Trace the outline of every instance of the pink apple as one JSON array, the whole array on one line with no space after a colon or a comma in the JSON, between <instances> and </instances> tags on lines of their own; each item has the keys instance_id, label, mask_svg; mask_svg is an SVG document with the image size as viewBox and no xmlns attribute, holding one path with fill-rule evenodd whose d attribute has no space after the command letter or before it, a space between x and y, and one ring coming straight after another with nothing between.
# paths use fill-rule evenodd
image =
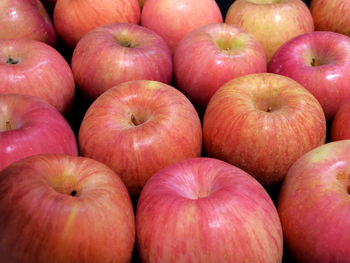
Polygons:
<instances>
[{"instance_id":1,"label":"pink apple","mask_svg":"<svg viewBox=\"0 0 350 263\"><path fill-rule=\"evenodd\" d=\"M225 18L225 22L229 24L233 24L244 29L253 34L262 45L265 51L268 61L281 45L296 36L304 33L313 31L314 27L313 20L310 11L306 5L302 0L236 0L230 7Z\"/></svg>"},{"instance_id":2,"label":"pink apple","mask_svg":"<svg viewBox=\"0 0 350 263\"><path fill-rule=\"evenodd\" d=\"M73 48L84 35L96 27L115 22L122 22L139 24L140 18L140 8L138 0L100 0L96 1L78 0L70 1L72 0L57 0L54 10L53 18L54 24L58 34L62 40L68 47Z\"/></svg>"},{"instance_id":3,"label":"pink apple","mask_svg":"<svg viewBox=\"0 0 350 263\"><path fill-rule=\"evenodd\" d=\"M205 150L208 156L221 159L239 167L253 176L265 186L276 186L281 183L289 168L301 155L320 145L325 143L326 135L326 122L324 114L319 103L312 94L292 79L275 74L262 73L248 75L231 80L219 89L212 97L205 112L203 123L203 138Z\"/></svg>"},{"instance_id":4,"label":"pink apple","mask_svg":"<svg viewBox=\"0 0 350 263\"><path fill-rule=\"evenodd\" d=\"M135 24L125 23L113 23L93 29L81 39L75 49L72 58L72 69L76 83L80 90L88 97L94 99L113 86L131 80L154 80L170 84L172 79L173 69L171 53L165 42L160 36L148 29Z\"/></svg>"},{"instance_id":5,"label":"pink apple","mask_svg":"<svg viewBox=\"0 0 350 263\"><path fill-rule=\"evenodd\" d=\"M94 160L81 157L58 154L46 154L33 156L20 160L0 172L0 242L0 261L16 263L31 262L41 263L76 262L131 262L135 238L135 227L133 207L126 188L119 176L106 166Z\"/></svg>"},{"instance_id":6,"label":"pink apple","mask_svg":"<svg viewBox=\"0 0 350 263\"><path fill-rule=\"evenodd\" d=\"M350 99L350 91L349 87L350 77L350 38L341 34L330 32L314 32L301 35L291 40L278 50L271 60L268 66L268 71L290 77L298 82L311 92L318 100L322 106L328 121L332 119L339 107L345 100Z\"/></svg>"},{"instance_id":7,"label":"pink apple","mask_svg":"<svg viewBox=\"0 0 350 263\"><path fill-rule=\"evenodd\" d=\"M336 32L350 36L350 16L348 15L350 12L350 0L342 0L338 1L332 0L310 0L310 10L314 21L315 29L321 31L331 31Z\"/></svg>"},{"instance_id":8,"label":"pink apple","mask_svg":"<svg viewBox=\"0 0 350 263\"><path fill-rule=\"evenodd\" d=\"M75 85L72 72L67 62L59 52L47 44L35 40L17 39L10 39L8 40L0 40L0 93L14 93L27 94L39 97L54 106L61 112L65 113L68 112L73 102L75 91Z\"/></svg>"},{"instance_id":9,"label":"pink apple","mask_svg":"<svg viewBox=\"0 0 350 263\"><path fill-rule=\"evenodd\" d=\"M40 0L2 0L0 6L0 39L5 39L20 38L38 40L54 46L56 44L57 40L56 32L49 16Z\"/></svg>"},{"instance_id":10,"label":"pink apple","mask_svg":"<svg viewBox=\"0 0 350 263\"><path fill-rule=\"evenodd\" d=\"M170 48L171 52L174 53L176 47L181 39L189 32L196 28L206 24L217 23L223 22L222 14L217 4L214 0L176 0L178 1L170 0L147 0L143 8L141 16L141 25L149 28L164 38Z\"/></svg>"},{"instance_id":11,"label":"pink apple","mask_svg":"<svg viewBox=\"0 0 350 263\"><path fill-rule=\"evenodd\" d=\"M142 80L122 83L110 89L97 98L87 111L82 121L79 133L79 144L81 154L105 163L121 176L129 191L133 195L138 195L146 182L156 171L168 165L183 159L200 156L202 143L202 133L200 120L194 107L184 95L176 89L161 82Z\"/></svg>"},{"instance_id":12,"label":"pink apple","mask_svg":"<svg viewBox=\"0 0 350 263\"><path fill-rule=\"evenodd\" d=\"M230 164L212 158L192 158L171 165L157 172L146 184L142 191L138 202L136 216L136 231L137 245L141 261L145 263L150 262L168 263L173 262L205 262L209 263L228 262L271 262L280 263L282 259L283 241L282 230L277 211L270 197L262 186L250 175Z\"/></svg>"},{"instance_id":13,"label":"pink apple","mask_svg":"<svg viewBox=\"0 0 350 263\"><path fill-rule=\"evenodd\" d=\"M296 161L290 169L283 183L278 202L278 209L282 224L286 244L289 249L291 255L295 258L296 262L327 262L331 263L340 262L349 262L350 256L350 178L349 174L350 170L350 140L343 140L345 141L334 142L321 146L309 152Z\"/></svg>"},{"instance_id":14,"label":"pink apple","mask_svg":"<svg viewBox=\"0 0 350 263\"><path fill-rule=\"evenodd\" d=\"M330 141L334 141L350 139L350 100L346 100L348 101L344 102L336 113L330 127Z\"/></svg>"},{"instance_id":15,"label":"pink apple","mask_svg":"<svg viewBox=\"0 0 350 263\"><path fill-rule=\"evenodd\" d=\"M52 106L38 98L27 95L13 94L0 94L0 170L14 162L28 156L43 153L62 153L74 155L78 154L75 136L71 128L68 123L60 113Z\"/></svg>"},{"instance_id":16,"label":"pink apple","mask_svg":"<svg viewBox=\"0 0 350 263\"><path fill-rule=\"evenodd\" d=\"M217 23L202 26L192 31L181 40L176 50L174 57L174 71L176 83L176 87L180 90L199 108L204 109L212 96L222 85L233 78L253 73L259 73L266 72L266 59L264 51L262 47L256 39L250 34L235 26L222 23Z\"/></svg>"}]
</instances>

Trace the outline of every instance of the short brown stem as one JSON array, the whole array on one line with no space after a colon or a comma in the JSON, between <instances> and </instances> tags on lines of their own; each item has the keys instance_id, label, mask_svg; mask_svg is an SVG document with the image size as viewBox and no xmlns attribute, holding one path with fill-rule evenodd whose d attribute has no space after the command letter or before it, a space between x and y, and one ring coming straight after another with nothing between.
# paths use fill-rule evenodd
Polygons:
<instances>
[{"instance_id":1,"label":"short brown stem","mask_svg":"<svg viewBox=\"0 0 350 263\"><path fill-rule=\"evenodd\" d=\"M311 63L310 63L312 67L313 67L317 66L315 58L312 58L312 59Z\"/></svg>"},{"instance_id":2,"label":"short brown stem","mask_svg":"<svg viewBox=\"0 0 350 263\"><path fill-rule=\"evenodd\" d=\"M136 126L140 125L141 123L132 113L131 118L131 122Z\"/></svg>"},{"instance_id":3,"label":"short brown stem","mask_svg":"<svg viewBox=\"0 0 350 263\"><path fill-rule=\"evenodd\" d=\"M7 120L6 123L6 130L8 131L12 130L12 126L9 120Z\"/></svg>"}]
</instances>

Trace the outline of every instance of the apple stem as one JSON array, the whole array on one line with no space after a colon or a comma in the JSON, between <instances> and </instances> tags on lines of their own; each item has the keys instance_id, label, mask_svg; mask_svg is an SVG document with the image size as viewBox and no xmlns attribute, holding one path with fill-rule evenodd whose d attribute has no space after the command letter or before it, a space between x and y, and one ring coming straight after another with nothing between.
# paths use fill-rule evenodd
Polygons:
<instances>
[{"instance_id":1,"label":"apple stem","mask_svg":"<svg viewBox=\"0 0 350 263\"><path fill-rule=\"evenodd\" d=\"M18 64L18 61L16 60L11 57L9 57L6 62L8 64Z\"/></svg>"},{"instance_id":2,"label":"apple stem","mask_svg":"<svg viewBox=\"0 0 350 263\"><path fill-rule=\"evenodd\" d=\"M12 130L12 126L9 120L7 120L6 123L6 130L8 131Z\"/></svg>"},{"instance_id":3,"label":"apple stem","mask_svg":"<svg viewBox=\"0 0 350 263\"><path fill-rule=\"evenodd\" d=\"M136 126L137 126L141 124L132 113L131 118L131 122Z\"/></svg>"},{"instance_id":4,"label":"apple stem","mask_svg":"<svg viewBox=\"0 0 350 263\"><path fill-rule=\"evenodd\" d=\"M77 192L76 190L71 190L73 191L69 194L72 196L76 196Z\"/></svg>"},{"instance_id":5,"label":"apple stem","mask_svg":"<svg viewBox=\"0 0 350 263\"><path fill-rule=\"evenodd\" d=\"M317 66L316 63L316 62L315 58L312 58L311 65L313 67Z\"/></svg>"}]
</instances>

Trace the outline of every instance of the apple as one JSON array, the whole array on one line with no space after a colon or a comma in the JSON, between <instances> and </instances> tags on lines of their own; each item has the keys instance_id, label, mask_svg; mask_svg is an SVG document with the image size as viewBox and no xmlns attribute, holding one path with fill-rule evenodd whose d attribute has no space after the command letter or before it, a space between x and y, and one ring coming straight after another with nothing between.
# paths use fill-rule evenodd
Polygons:
<instances>
[{"instance_id":1,"label":"apple","mask_svg":"<svg viewBox=\"0 0 350 263\"><path fill-rule=\"evenodd\" d=\"M160 36L148 29L138 25L127 23L113 23L107 25L95 28L82 38L77 45L73 53L71 65L75 80L78 87L88 98L95 99L105 91L110 88L120 83L132 80L154 80L170 84L172 80L173 69L172 58L170 51L166 43Z\"/></svg>"},{"instance_id":2,"label":"apple","mask_svg":"<svg viewBox=\"0 0 350 263\"><path fill-rule=\"evenodd\" d=\"M196 28L206 24L217 23L223 22L221 11L217 4L214 0L176 0L178 1L170 0L147 0L143 7L141 18L141 25L146 27L152 30L164 38L173 54L180 40L189 32Z\"/></svg>"},{"instance_id":3,"label":"apple","mask_svg":"<svg viewBox=\"0 0 350 263\"><path fill-rule=\"evenodd\" d=\"M332 141L345 140L350 139L350 99L346 101L339 107L339 108L335 115L333 120L330 126L330 141Z\"/></svg>"},{"instance_id":4,"label":"apple","mask_svg":"<svg viewBox=\"0 0 350 263\"><path fill-rule=\"evenodd\" d=\"M296 260L295 262L349 262L350 256L350 219L349 215L350 211L350 140L342 140L344 141L333 142L319 147L305 154L293 164L284 180L279 197L278 204L278 210L281 220L286 244L291 254Z\"/></svg>"},{"instance_id":5,"label":"apple","mask_svg":"<svg viewBox=\"0 0 350 263\"><path fill-rule=\"evenodd\" d=\"M23 39L4 39L0 41L0 93L15 93L26 94L36 96L44 100L52 105L58 110L63 113L67 113L71 107L75 96L75 85L72 72L68 64L62 55L56 50L50 46L40 41Z\"/></svg>"},{"instance_id":6,"label":"apple","mask_svg":"<svg viewBox=\"0 0 350 263\"><path fill-rule=\"evenodd\" d=\"M140 8L138 0L130 0L126 1L122 0L73 0L75 1L67 0L57 0L54 10L53 17L54 25L58 34L66 46L73 49L80 39L87 33L96 27L115 22L121 22L138 24L140 20Z\"/></svg>"},{"instance_id":7,"label":"apple","mask_svg":"<svg viewBox=\"0 0 350 263\"><path fill-rule=\"evenodd\" d=\"M43 153L61 153L73 155L78 155L76 138L73 131L64 117L53 107L41 99L29 95L13 94L0 94L0 170L14 162L28 156Z\"/></svg>"},{"instance_id":8,"label":"apple","mask_svg":"<svg viewBox=\"0 0 350 263\"><path fill-rule=\"evenodd\" d=\"M295 80L311 92L318 100L322 106L328 121L332 119L339 107L345 100L350 99L350 89L348 88L350 80L350 38L342 34L330 32L319 32L321 31L303 34L289 41L275 53L268 66L269 72L287 76Z\"/></svg>"},{"instance_id":9,"label":"apple","mask_svg":"<svg viewBox=\"0 0 350 263\"><path fill-rule=\"evenodd\" d=\"M350 0L333 1L335 0L310 0L310 10L314 21L315 29L319 31L328 31L337 32L345 35L350 36L350 18L348 14L350 13Z\"/></svg>"},{"instance_id":10,"label":"apple","mask_svg":"<svg viewBox=\"0 0 350 263\"><path fill-rule=\"evenodd\" d=\"M53 46L57 43L57 35L51 20L46 10L40 0L2 0L0 6L0 39L7 39L18 38L31 39L41 41Z\"/></svg>"},{"instance_id":11,"label":"apple","mask_svg":"<svg viewBox=\"0 0 350 263\"><path fill-rule=\"evenodd\" d=\"M255 179L245 172L238 168L222 161L210 158L192 158L178 162L159 171L148 181L142 191L137 205L136 220L136 237L139 254L142 262L160 262L165 263L176 262L273 262L278 263L282 262L283 243L282 228L276 208L267 192Z\"/></svg>"},{"instance_id":12,"label":"apple","mask_svg":"<svg viewBox=\"0 0 350 263\"><path fill-rule=\"evenodd\" d=\"M179 43L174 55L174 74L177 88L185 94L200 111L204 110L213 94L225 83L233 78L253 73L259 73L266 72L266 59L264 51L259 42L250 34L235 26L222 23L216 23L202 26L188 33Z\"/></svg>"},{"instance_id":13,"label":"apple","mask_svg":"<svg viewBox=\"0 0 350 263\"><path fill-rule=\"evenodd\" d=\"M200 120L195 109L188 99L178 90L166 84L155 81L140 80L126 82L113 87L97 98L88 109L82 121L78 136L81 155L95 159L111 167L124 181L131 195L137 196L148 179L158 170L179 160L201 156L202 132Z\"/></svg>"},{"instance_id":14,"label":"apple","mask_svg":"<svg viewBox=\"0 0 350 263\"><path fill-rule=\"evenodd\" d=\"M132 255L135 239L135 223L133 207L126 188L120 178L108 167L92 159L61 154L43 154L29 157L16 162L0 172L0 246L0 261L17 263L22 262L50 263L67 262L130 262Z\"/></svg>"},{"instance_id":15,"label":"apple","mask_svg":"<svg viewBox=\"0 0 350 263\"><path fill-rule=\"evenodd\" d=\"M233 24L244 29L253 34L262 45L265 51L268 62L281 45L294 37L304 33L314 31L314 26L312 16L309 9L303 1L299 0L235 0L232 4L227 12L224 23Z\"/></svg>"},{"instance_id":16,"label":"apple","mask_svg":"<svg viewBox=\"0 0 350 263\"><path fill-rule=\"evenodd\" d=\"M220 159L235 165L249 173L265 186L270 187L279 186L291 165L303 154L320 145L325 143L326 135L326 120L321 106L314 96L297 82L287 77L269 73L259 73L236 78L223 85L212 97L205 111L203 122L203 140L205 150L208 156Z\"/></svg>"}]
</instances>

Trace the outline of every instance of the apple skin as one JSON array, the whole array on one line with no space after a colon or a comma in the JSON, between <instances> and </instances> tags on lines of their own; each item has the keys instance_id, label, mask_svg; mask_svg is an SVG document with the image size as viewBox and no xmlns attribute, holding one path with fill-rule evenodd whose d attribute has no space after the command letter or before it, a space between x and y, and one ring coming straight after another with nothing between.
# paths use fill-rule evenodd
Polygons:
<instances>
[{"instance_id":1,"label":"apple skin","mask_svg":"<svg viewBox=\"0 0 350 263\"><path fill-rule=\"evenodd\" d=\"M41 99L29 95L11 94L0 94L0 161L0 171L10 164L27 156L43 153L61 153L73 155L78 155L76 138L70 126L63 116L53 107Z\"/></svg>"},{"instance_id":2,"label":"apple skin","mask_svg":"<svg viewBox=\"0 0 350 263\"><path fill-rule=\"evenodd\" d=\"M200 120L194 107L186 97L178 90L164 83L154 81L140 80L126 82L113 87L104 93L94 101L87 111L82 121L79 132L79 147L81 155L95 159L106 164L121 176L131 195L137 196L148 179L158 170L168 165L183 159L201 156L202 132Z\"/></svg>"},{"instance_id":3,"label":"apple skin","mask_svg":"<svg viewBox=\"0 0 350 263\"><path fill-rule=\"evenodd\" d=\"M58 154L35 155L18 161L0 172L0 242L0 262L24 262L50 263L67 262L74 263L85 262L130 262L132 255L135 239L135 223L133 207L126 188L120 178L108 167L92 159L74 156Z\"/></svg>"},{"instance_id":4,"label":"apple skin","mask_svg":"<svg viewBox=\"0 0 350 263\"><path fill-rule=\"evenodd\" d=\"M172 82L173 68L172 57L169 49L166 43L160 36L148 29L135 24L125 23L114 23L96 28L91 31L80 40L75 49L72 58L72 69L75 80L78 87L85 95L91 99L95 99L105 91L110 88L116 85L127 81L136 80L154 80L169 84Z\"/></svg>"},{"instance_id":5,"label":"apple skin","mask_svg":"<svg viewBox=\"0 0 350 263\"><path fill-rule=\"evenodd\" d=\"M234 166L219 160L208 158L192 158L178 162L159 171L148 181L142 191L138 202L136 216L136 237L139 254L142 262L207 262L282 262L283 242L282 230L277 211L270 197L262 186L250 175Z\"/></svg>"},{"instance_id":6,"label":"apple skin","mask_svg":"<svg viewBox=\"0 0 350 263\"><path fill-rule=\"evenodd\" d=\"M188 33L196 28L206 24L217 23L223 22L222 14L218 5L214 0L179 0L175 1L171 0L147 0L143 7L141 17L141 25L146 27L152 30L161 36L167 43L172 53L174 53L179 41Z\"/></svg>"},{"instance_id":7,"label":"apple skin","mask_svg":"<svg viewBox=\"0 0 350 263\"><path fill-rule=\"evenodd\" d=\"M333 142L319 147L305 154L293 164L284 180L279 197L278 204L278 210L281 220L286 244L291 254L296 260L295 262L319 262L326 263L349 262L350 254L350 179L349 175L350 171L350 140L342 140L344 141Z\"/></svg>"},{"instance_id":8,"label":"apple skin","mask_svg":"<svg viewBox=\"0 0 350 263\"><path fill-rule=\"evenodd\" d=\"M310 9L314 22L315 30L320 31L330 31L340 33L345 35L350 36L350 17L345 14L350 14L350 1L348 0L337 1L331 0L311 0L310 3Z\"/></svg>"},{"instance_id":9,"label":"apple skin","mask_svg":"<svg viewBox=\"0 0 350 263\"><path fill-rule=\"evenodd\" d=\"M281 183L289 168L301 155L318 146L325 143L326 135L326 122L324 114L319 103L312 94L295 81L289 78L275 74L265 73L259 73L236 78L228 82L217 91L211 99L204 114L203 125L203 140L205 150L208 156L220 159L235 165L249 173L265 186L277 186Z\"/></svg>"},{"instance_id":10,"label":"apple skin","mask_svg":"<svg viewBox=\"0 0 350 263\"><path fill-rule=\"evenodd\" d=\"M230 7L225 18L225 23L233 24L253 34L262 45L265 51L268 62L281 45L296 36L304 33L314 31L314 26L312 17L309 9L303 1L299 0L236 0Z\"/></svg>"},{"instance_id":11,"label":"apple skin","mask_svg":"<svg viewBox=\"0 0 350 263\"><path fill-rule=\"evenodd\" d=\"M55 46L57 42L57 37L55 29L49 16L46 10L40 1L41 0L2 0L0 6L0 25L1 29L0 34L0 39L7 39L18 38L31 39L41 41L53 46Z\"/></svg>"},{"instance_id":12,"label":"apple skin","mask_svg":"<svg viewBox=\"0 0 350 263\"><path fill-rule=\"evenodd\" d=\"M53 17L54 25L58 34L65 45L70 48L73 49L80 39L88 32L97 27L107 24L117 22L139 24L141 12L138 0L101 0L97 1L93 0L57 0L54 10Z\"/></svg>"},{"instance_id":13,"label":"apple skin","mask_svg":"<svg viewBox=\"0 0 350 263\"><path fill-rule=\"evenodd\" d=\"M67 113L72 106L75 94L75 85L72 72L67 62L59 52L47 44L35 40L19 39L0 40L0 93L15 93L31 95L41 98L52 105L58 110L63 113Z\"/></svg>"},{"instance_id":14,"label":"apple skin","mask_svg":"<svg viewBox=\"0 0 350 263\"><path fill-rule=\"evenodd\" d=\"M318 100L322 106L328 121L331 120L336 112L345 100L350 99L350 89L348 88L350 80L350 38L338 33L317 31L300 35L286 43L277 51L269 63L268 68L268 72L284 75L297 81L312 93Z\"/></svg>"},{"instance_id":15,"label":"apple skin","mask_svg":"<svg viewBox=\"0 0 350 263\"><path fill-rule=\"evenodd\" d=\"M333 141L346 140L350 139L350 100L347 100L340 106L333 119L330 128L330 141Z\"/></svg>"},{"instance_id":16,"label":"apple skin","mask_svg":"<svg viewBox=\"0 0 350 263\"><path fill-rule=\"evenodd\" d=\"M174 74L177 88L185 94L198 109L204 110L213 94L225 83L233 78L249 74L267 72L265 52L259 42L250 34L235 26L222 23L217 23L202 26L188 33L180 42L174 55Z\"/></svg>"}]
</instances>

